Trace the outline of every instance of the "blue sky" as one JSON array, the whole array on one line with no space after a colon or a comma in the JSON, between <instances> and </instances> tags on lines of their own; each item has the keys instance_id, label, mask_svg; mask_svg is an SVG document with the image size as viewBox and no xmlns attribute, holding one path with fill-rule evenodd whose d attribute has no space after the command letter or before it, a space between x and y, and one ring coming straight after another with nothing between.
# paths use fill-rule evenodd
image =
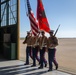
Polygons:
<instances>
[{"instance_id":1,"label":"blue sky","mask_svg":"<svg viewBox=\"0 0 76 75\"><path fill-rule=\"evenodd\" d=\"M76 0L42 0L44 7L47 18L51 29L56 30L59 24L61 24L60 28L59 29L57 34L55 35L59 38L76 38ZM25 37L26 35L26 31L30 30L30 23L28 17L27 18L26 13L27 9L25 5L26 0L20 0L20 37ZM35 16L36 16L37 2L37 0L29 0L31 5L32 11L33 11ZM47 34L46 34L47 36L49 35Z\"/></svg>"}]
</instances>

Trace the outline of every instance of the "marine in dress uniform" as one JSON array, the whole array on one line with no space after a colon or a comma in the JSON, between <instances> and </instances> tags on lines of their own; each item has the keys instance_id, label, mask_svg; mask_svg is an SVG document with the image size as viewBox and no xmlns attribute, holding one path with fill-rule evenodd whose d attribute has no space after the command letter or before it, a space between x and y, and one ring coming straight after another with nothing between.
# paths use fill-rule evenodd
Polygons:
<instances>
[{"instance_id":1,"label":"marine in dress uniform","mask_svg":"<svg viewBox=\"0 0 76 75\"><path fill-rule=\"evenodd\" d=\"M55 31L52 30L49 32L50 36L48 39L47 43L48 51L48 58L49 66L49 70L47 71L52 71L53 69L52 61L55 65L56 67L56 71L58 68L58 64L55 57L56 49L55 47L58 45L58 41L56 37L54 35L53 37L53 32Z\"/></svg>"},{"instance_id":2,"label":"marine in dress uniform","mask_svg":"<svg viewBox=\"0 0 76 75\"><path fill-rule=\"evenodd\" d=\"M36 58L38 62L40 62L40 58L38 56L39 47L38 40L39 39L38 36L33 36L31 42L32 42L32 46L33 58L33 65L30 67L36 66Z\"/></svg>"},{"instance_id":3,"label":"marine in dress uniform","mask_svg":"<svg viewBox=\"0 0 76 75\"><path fill-rule=\"evenodd\" d=\"M26 51L26 63L23 65L28 65L29 63L29 56L33 59L32 55L32 51L31 42L32 38L30 34L32 33L28 32L27 31L27 36L26 36L24 41L23 44L27 44Z\"/></svg>"},{"instance_id":4,"label":"marine in dress uniform","mask_svg":"<svg viewBox=\"0 0 76 75\"><path fill-rule=\"evenodd\" d=\"M38 43L39 42L40 55L40 67L37 68L42 69L44 65L43 65L44 63L46 68L47 64L47 60L45 58L46 47L47 45L46 46L47 42L47 37L45 36L45 32L43 31L41 31L41 35L43 36L39 37Z\"/></svg>"}]
</instances>

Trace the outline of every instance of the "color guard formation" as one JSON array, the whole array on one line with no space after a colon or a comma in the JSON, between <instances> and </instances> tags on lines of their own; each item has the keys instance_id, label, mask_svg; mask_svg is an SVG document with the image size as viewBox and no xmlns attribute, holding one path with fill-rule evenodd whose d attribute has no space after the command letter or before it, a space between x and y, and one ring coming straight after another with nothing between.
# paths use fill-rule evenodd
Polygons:
<instances>
[{"instance_id":1,"label":"color guard formation","mask_svg":"<svg viewBox=\"0 0 76 75\"><path fill-rule=\"evenodd\" d=\"M26 61L24 65L29 65L29 56L32 58L33 62L34 63L30 66L32 67L36 66L36 59L38 61L40 66L39 65L38 69L43 69L43 67L47 67L47 60L45 58L45 54L46 50L48 54L48 59L49 67L48 71L52 71L53 69L53 64L52 63L56 64L55 65L55 69L57 70L58 68L58 64L56 60L55 53L56 55L56 47L58 44L58 40L53 34L54 31L52 29L49 33L50 36L47 38L45 35L45 33L46 32L42 31L36 36L31 36L33 35L29 32L27 32L27 36L26 36L24 41L23 44L27 44L26 53ZM39 51L39 55L38 53Z\"/></svg>"}]
</instances>

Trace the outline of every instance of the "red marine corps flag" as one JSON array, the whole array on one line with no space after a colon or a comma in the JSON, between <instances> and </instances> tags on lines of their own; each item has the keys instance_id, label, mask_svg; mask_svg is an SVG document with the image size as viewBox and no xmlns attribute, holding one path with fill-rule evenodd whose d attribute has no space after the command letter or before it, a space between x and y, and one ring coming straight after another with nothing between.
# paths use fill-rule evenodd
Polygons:
<instances>
[{"instance_id":1,"label":"red marine corps flag","mask_svg":"<svg viewBox=\"0 0 76 75\"><path fill-rule=\"evenodd\" d=\"M39 25L37 19L35 18L30 5L29 0L27 0L27 2L28 14L30 22L32 32L34 35L35 36L38 34L39 30Z\"/></svg>"},{"instance_id":2,"label":"red marine corps flag","mask_svg":"<svg viewBox=\"0 0 76 75\"><path fill-rule=\"evenodd\" d=\"M48 32L50 31L50 29L48 21L45 14L44 8L42 2L42 0L37 0L37 18L39 23L39 27L40 29L45 31Z\"/></svg>"}]
</instances>

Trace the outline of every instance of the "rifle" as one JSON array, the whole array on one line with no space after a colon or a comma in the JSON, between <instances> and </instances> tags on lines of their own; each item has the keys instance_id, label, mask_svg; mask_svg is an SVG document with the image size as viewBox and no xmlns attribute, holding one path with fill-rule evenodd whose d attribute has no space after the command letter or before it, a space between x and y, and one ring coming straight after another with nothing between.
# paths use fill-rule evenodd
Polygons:
<instances>
[{"instance_id":1,"label":"rifle","mask_svg":"<svg viewBox=\"0 0 76 75\"><path fill-rule=\"evenodd\" d=\"M60 23L59 25L55 32L54 37L58 31L58 30L60 26Z\"/></svg>"}]
</instances>

